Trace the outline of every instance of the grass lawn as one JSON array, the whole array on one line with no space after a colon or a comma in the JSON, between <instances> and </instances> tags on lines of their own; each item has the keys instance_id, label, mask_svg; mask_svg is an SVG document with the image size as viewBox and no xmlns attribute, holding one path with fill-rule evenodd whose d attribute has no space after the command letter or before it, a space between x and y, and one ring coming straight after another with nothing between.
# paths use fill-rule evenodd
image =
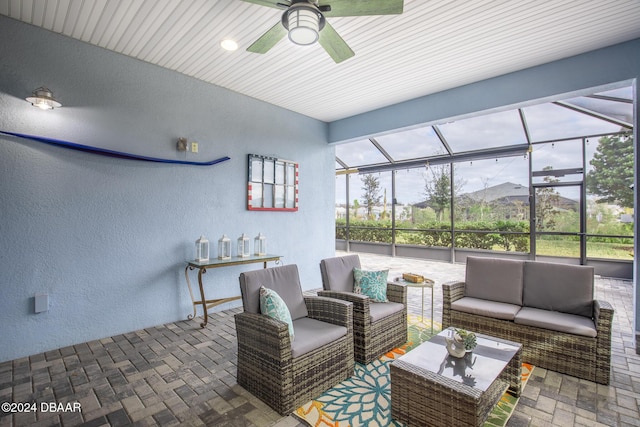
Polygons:
<instances>
[{"instance_id":1,"label":"grass lawn","mask_svg":"<svg viewBox=\"0 0 640 427\"><path fill-rule=\"evenodd\" d=\"M625 260L633 260L634 256L633 245L625 243L609 243L587 242L587 257L592 258L605 258ZM552 240L539 240L536 243L536 250L538 255L557 256L579 257L579 242L572 241Z\"/></svg>"}]
</instances>

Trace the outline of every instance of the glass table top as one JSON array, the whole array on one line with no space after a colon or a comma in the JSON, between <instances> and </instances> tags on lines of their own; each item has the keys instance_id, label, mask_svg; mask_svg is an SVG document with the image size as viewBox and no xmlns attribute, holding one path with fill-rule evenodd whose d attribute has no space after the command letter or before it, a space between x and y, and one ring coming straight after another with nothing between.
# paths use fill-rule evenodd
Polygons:
<instances>
[{"instance_id":1,"label":"glass table top","mask_svg":"<svg viewBox=\"0 0 640 427\"><path fill-rule=\"evenodd\" d=\"M490 385L494 382L521 347L519 344L483 335L477 334L477 346L473 351L468 353L462 358L453 357L447 352L445 337L453 333L453 328L448 328L421 345L399 358L403 363L407 363L429 372L436 373L444 379L454 381L485 392Z\"/></svg>"}]
</instances>

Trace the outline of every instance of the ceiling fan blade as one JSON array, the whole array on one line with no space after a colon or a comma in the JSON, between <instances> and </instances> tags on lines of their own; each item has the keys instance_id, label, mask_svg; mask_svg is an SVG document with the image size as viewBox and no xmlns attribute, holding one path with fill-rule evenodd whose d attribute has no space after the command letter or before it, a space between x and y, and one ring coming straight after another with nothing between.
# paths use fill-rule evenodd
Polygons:
<instances>
[{"instance_id":1,"label":"ceiling fan blade","mask_svg":"<svg viewBox=\"0 0 640 427\"><path fill-rule=\"evenodd\" d=\"M323 0L319 2L319 7L329 5L332 10L322 13L327 17L359 16L380 15L403 14L404 0Z\"/></svg>"},{"instance_id":2,"label":"ceiling fan blade","mask_svg":"<svg viewBox=\"0 0 640 427\"><path fill-rule=\"evenodd\" d=\"M287 32L280 22L279 22L271 28L246 49L249 52L264 54L277 44L286 34Z\"/></svg>"},{"instance_id":3,"label":"ceiling fan blade","mask_svg":"<svg viewBox=\"0 0 640 427\"><path fill-rule=\"evenodd\" d=\"M327 22L323 30L320 32L319 39L320 44L336 63L339 63L354 56L355 54L347 44L329 23Z\"/></svg>"},{"instance_id":4,"label":"ceiling fan blade","mask_svg":"<svg viewBox=\"0 0 640 427\"><path fill-rule=\"evenodd\" d=\"M282 9L283 6L288 7L282 3L289 3L285 0L284 2L281 0L241 0L243 1L263 6L275 8Z\"/></svg>"}]
</instances>

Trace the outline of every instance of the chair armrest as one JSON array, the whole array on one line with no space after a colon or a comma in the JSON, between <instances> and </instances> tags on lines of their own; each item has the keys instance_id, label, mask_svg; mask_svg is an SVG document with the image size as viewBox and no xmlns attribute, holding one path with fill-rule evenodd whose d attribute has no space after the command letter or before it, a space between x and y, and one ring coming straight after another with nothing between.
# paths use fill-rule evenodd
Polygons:
<instances>
[{"instance_id":1,"label":"chair armrest","mask_svg":"<svg viewBox=\"0 0 640 427\"><path fill-rule=\"evenodd\" d=\"M599 337L601 332L610 335L613 320L614 310L612 306L609 302L602 300L594 300L594 321L597 331Z\"/></svg>"},{"instance_id":2,"label":"chair armrest","mask_svg":"<svg viewBox=\"0 0 640 427\"><path fill-rule=\"evenodd\" d=\"M242 346L251 349L251 352L256 354L261 358L267 358L275 360L286 360L292 358L291 349L291 342L287 323L262 314L243 312L235 315L236 331L238 346Z\"/></svg>"},{"instance_id":3,"label":"chair armrest","mask_svg":"<svg viewBox=\"0 0 640 427\"><path fill-rule=\"evenodd\" d=\"M305 296L304 298L308 311L308 317L318 320L338 325L347 327L349 331L352 331L353 323L353 304L349 302L336 299L318 296Z\"/></svg>"},{"instance_id":4,"label":"chair armrest","mask_svg":"<svg viewBox=\"0 0 640 427\"><path fill-rule=\"evenodd\" d=\"M317 296L332 298L341 300L353 303L356 308L360 311L365 311L369 312L369 306L370 300L368 296L351 292L346 292L327 290L317 291Z\"/></svg>"},{"instance_id":5,"label":"chair armrest","mask_svg":"<svg viewBox=\"0 0 640 427\"><path fill-rule=\"evenodd\" d=\"M389 301L393 302L400 303L406 306L407 304L407 286L397 283L389 282L387 284L387 297Z\"/></svg>"}]
</instances>

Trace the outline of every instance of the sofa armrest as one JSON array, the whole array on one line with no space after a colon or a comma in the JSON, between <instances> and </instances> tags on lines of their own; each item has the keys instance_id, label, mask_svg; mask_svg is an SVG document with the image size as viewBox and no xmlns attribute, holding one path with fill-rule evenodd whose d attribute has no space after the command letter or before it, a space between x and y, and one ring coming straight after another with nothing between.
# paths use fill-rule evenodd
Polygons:
<instances>
[{"instance_id":1,"label":"sofa armrest","mask_svg":"<svg viewBox=\"0 0 640 427\"><path fill-rule=\"evenodd\" d=\"M262 314L243 312L235 315L236 331L238 346L247 349L249 353L262 360L266 359L280 361L284 361L292 358L291 347L291 342L287 323Z\"/></svg>"},{"instance_id":2,"label":"sofa armrest","mask_svg":"<svg viewBox=\"0 0 640 427\"><path fill-rule=\"evenodd\" d=\"M602 300L594 300L593 306L594 312L594 321L597 333L596 362L596 382L602 384L609 384L610 380L611 362L611 339L614 310L612 306L609 302Z\"/></svg>"},{"instance_id":3,"label":"sofa armrest","mask_svg":"<svg viewBox=\"0 0 640 427\"><path fill-rule=\"evenodd\" d=\"M611 329L613 318L614 310L612 306L609 302L602 300L594 300L594 322L598 331L603 330Z\"/></svg>"},{"instance_id":4,"label":"sofa armrest","mask_svg":"<svg viewBox=\"0 0 640 427\"><path fill-rule=\"evenodd\" d=\"M459 281L450 281L442 284L443 294L443 304L450 304L455 301L464 297L465 286L465 282Z\"/></svg>"},{"instance_id":5,"label":"sofa armrest","mask_svg":"<svg viewBox=\"0 0 640 427\"><path fill-rule=\"evenodd\" d=\"M304 299L309 313L307 317L341 326L347 327L348 333L352 333L353 323L353 304L349 302L336 299L319 296L305 296Z\"/></svg>"},{"instance_id":6,"label":"sofa armrest","mask_svg":"<svg viewBox=\"0 0 640 427\"><path fill-rule=\"evenodd\" d=\"M407 302L407 287L403 284L388 282L387 285L387 299L392 302L404 304L406 308Z\"/></svg>"},{"instance_id":7,"label":"sofa armrest","mask_svg":"<svg viewBox=\"0 0 640 427\"><path fill-rule=\"evenodd\" d=\"M442 283L443 297L443 304L442 327L443 330L450 326L455 326L451 324L451 304L455 301L463 297L465 288L465 282L457 281L450 282Z\"/></svg>"}]
</instances>

